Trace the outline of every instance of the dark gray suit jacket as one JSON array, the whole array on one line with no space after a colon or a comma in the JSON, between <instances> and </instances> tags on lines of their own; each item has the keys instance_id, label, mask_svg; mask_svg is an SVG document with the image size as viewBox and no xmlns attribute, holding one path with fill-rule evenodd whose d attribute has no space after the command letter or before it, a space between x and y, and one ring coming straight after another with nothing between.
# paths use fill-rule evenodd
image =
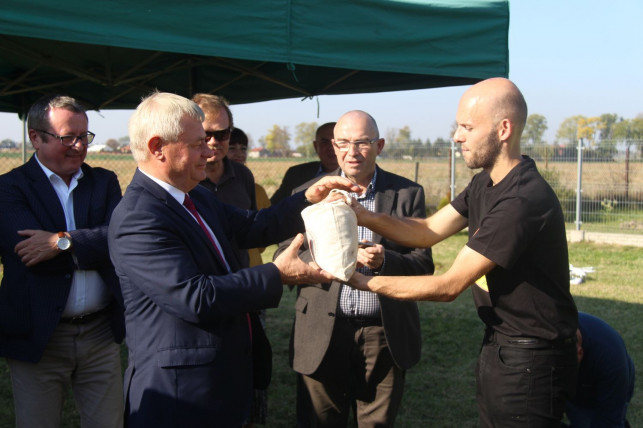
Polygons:
<instances>
[{"instance_id":1,"label":"dark gray suit jacket","mask_svg":"<svg viewBox=\"0 0 643 428\"><path fill-rule=\"evenodd\" d=\"M289 168L284 175L281 185L270 199L272 205L273 205L291 195L294 189L314 178L315 178L320 169L321 161L314 161L306 163L295 165Z\"/></svg>"},{"instance_id":2,"label":"dark gray suit jacket","mask_svg":"<svg viewBox=\"0 0 643 428\"><path fill-rule=\"evenodd\" d=\"M109 230L110 254L119 277L125 303L129 365L125 373L127 404L126 419L128 427L239 427L248 413L251 399L253 369L247 312L277 306L283 289L279 270L271 263L242 270L233 250L233 240L242 248L266 246L304 230L300 212L307 204L302 194L294 196L273 207L258 212L245 210L221 203L202 185L189 192L194 204L219 241L232 273L228 273L207 236L182 205L154 181L137 170L121 202L114 211Z\"/></svg>"},{"instance_id":3,"label":"dark gray suit jacket","mask_svg":"<svg viewBox=\"0 0 643 428\"><path fill-rule=\"evenodd\" d=\"M116 342L121 342L124 334L122 299L116 276L108 254L107 239L107 229L113 210L121 199L121 191L116 175L111 171L101 168L92 168L84 163L81 168L84 174L73 193L76 230L70 232L77 264L73 260L71 252L64 252L51 259L27 268L14 251L15 245L24 238L17 234L18 230L29 229L44 230L52 232L66 231L67 227L63 209L55 190L33 155L27 163L1 176L0 182L0 254L4 267L4 272L0 292L0 356L37 363L58 324L67 301L74 270L96 270L112 292L113 298L111 327Z\"/></svg>"},{"instance_id":4,"label":"dark gray suit jacket","mask_svg":"<svg viewBox=\"0 0 643 428\"><path fill-rule=\"evenodd\" d=\"M339 300L340 283L334 281L330 283L306 285L300 287L296 305L296 312L291 339L291 363L295 371L309 376L317 370L330 344ZM415 302L405 302L379 296L382 320L388 346L396 365L402 369L408 369L420 361L421 339L418 308ZM384 171L378 167L377 174L375 204L377 212L384 213L399 217L426 217L425 199L423 187L403 177ZM374 233L373 241L385 246L385 263L380 275L426 275L434 272L431 249L414 249L397 245ZM299 256L307 262L312 259L306 243L301 247L305 251ZM284 250L291 240L281 243L275 257ZM304 188L313 183L307 183L300 188Z\"/></svg>"}]
</instances>

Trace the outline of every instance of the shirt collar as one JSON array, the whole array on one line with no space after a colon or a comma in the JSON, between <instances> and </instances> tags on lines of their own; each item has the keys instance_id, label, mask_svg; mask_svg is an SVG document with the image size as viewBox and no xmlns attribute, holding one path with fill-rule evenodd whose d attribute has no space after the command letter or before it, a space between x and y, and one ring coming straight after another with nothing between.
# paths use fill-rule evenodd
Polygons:
<instances>
[{"instance_id":1,"label":"shirt collar","mask_svg":"<svg viewBox=\"0 0 643 428\"><path fill-rule=\"evenodd\" d=\"M49 180L51 181L53 176L57 177L62 180L62 177L61 177L57 174L48 168L39 160L38 155L36 152L35 157L37 162ZM71 180L73 181L77 181L81 178L82 178L84 174L81 167L72 175ZM71 186L71 181L70 184Z\"/></svg>"},{"instance_id":2,"label":"shirt collar","mask_svg":"<svg viewBox=\"0 0 643 428\"><path fill-rule=\"evenodd\" d=\"M182 205L185 199L186 193L179 189L151 175L140 169L138 170L160 186L172 196L178 202Z\"/></svg>"},{"instance_id":3,"label":"shirt collar","mask_svg":"<svg viewBox=\"0 0 643 428\"><path fill-rule=\"evenodd\" d=\"M363 194L359 195L355 193L351 193L355 198L360 199L366 198L370 196L373 192L375 187L377 175L377 170L378 168L376 167L372 178L368 185L366 190ZM346 176L343 170L339 170L341 171L341 176L343 177L347 177Z\"/></svg>"}]
</instances>

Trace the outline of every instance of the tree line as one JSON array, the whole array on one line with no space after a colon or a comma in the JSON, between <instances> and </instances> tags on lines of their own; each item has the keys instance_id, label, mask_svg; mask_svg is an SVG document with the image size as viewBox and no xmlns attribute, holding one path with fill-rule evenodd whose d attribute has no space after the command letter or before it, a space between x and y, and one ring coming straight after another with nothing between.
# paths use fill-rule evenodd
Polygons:
<instances>
[{"instance_id":1,"label":"tree line","mask_svg":"<svg viewBox=\"0 0 643 428\"><path fill-rule=\"evenodd\" d=\"M532 114L528 116L521 143L524 152L539 157L556 158L575 157L579 140L582 139L585 157L589 159L611 159L620 148L635 150L640 154L643 150L643 112L632 119L626 119L615 114L605 114L595 117L588 117L577 115L566 118L559 126L554 141L548 142L543 138L548 127L547 118L540 114ZM449 156L452 136L457 124L453 123L448 137L433 140L413 138L410 126L388 130L384 136L387 142L387 148L381 155L396 158L441 157ZM312 143L315 137L315 131L318 126L317 122L303 122L295 126L294 136L286 126L273 125L266 134L258 139L258 146L266 150L271 156L290 156L294 150L307 158L315 155Z\"/></svg>"},{"instance_id":2,"label":"tree line","mask_svg":"<svg viewBox=\"0 0 643 428\"><path fill-rule=\"evenodd\" d=\"M553 142L545 141L544 136L548 128L547 118L540 114L532 114L528 116L521 143L523 152L533 157L550 159L575 158L579 139L583 139L584 155L587 159L606 160L612 159L620 148L635 151L641 156L643 149L643 113L639 113L634 119L627 119L615 114L604 114L594 117L587 117L580 115L571 116L561 122ZM268 156L284 157L292 156L295 151L304 157L315 157L314 148L312 143L315 138L315 131L320 124L316 122L301 122L295 126L294 135L287 126L274 125L262 136L254 143L250 134L250 148L258 147L263 148ZM383 137L387 140L387 147L382 156L396 158L447 157L450 151L451 138L457 126L453 122L449 136L432 140L428 139L413 138L412 131L408 125L399 128L389 129ZM102 143L111 151L118 151L129 144L129 137L122 137L117 139L111 138ZM6 139L0 142L0 150L20 147L19 143Z\"/></svg>"}]
</instances>

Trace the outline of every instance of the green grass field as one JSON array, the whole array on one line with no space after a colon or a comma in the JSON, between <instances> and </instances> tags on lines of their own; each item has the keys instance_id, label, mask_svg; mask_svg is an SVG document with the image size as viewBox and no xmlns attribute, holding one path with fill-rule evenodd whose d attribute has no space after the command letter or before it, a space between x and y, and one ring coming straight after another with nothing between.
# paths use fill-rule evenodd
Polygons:
<instances>
[{"instance_id":1,"label":"green grass field","mask_svg":"<svg viewBox=\"0 0 643 428\"><path fill-rule=\"evenodd\" d=\"M419 302L423 339L423 348L421 362L408 372L403 404L395 427L477 427L474 368L483 331L483 327L475 311L470 292L467 291L452 303ZM599 316L616 328L623 336L636 366L643 367L643 328L641 324L643 289L639 275L643 270L643 249L582 243L570 245L570 262L576 266L593 266L596 270L585 283L571 287L579 309ZM295 377L288 365L288 342L294 314L295 292L285 290L279 308L267 311L267 332L273 347L273 379L269 391L268 427L295 427ZM8 372L4 361L0 361L0 427L13 426L12 396ZM465 234L459 234L434 247L437 274L447 269L466 240ZM643 426L643 391L639 380L628 414L632 426ZM80 426L72 399L66 401L64 413L64 428ZM264 260L270 260L275 246L267 248ZM126 352L124 347L123 357L124 365Z\"/></svg>"},{"instance_id":2,"label":"green grass field","mask_svg":"<svg viewBox=\"0 0 643 428\"><path fill-rule=\"evenodd\" d=\"M477 427L474 368L484 329L474 307L471 292L467 290L452 303L419 302L423 341L422 357L418 365L407 372L405 393L401 410L395 427ZM597 315L615 327L623 336L636 366L643 367L643 329L639 320L643 303L643 286L638 276L643 270L643 249L582 243L569 245L570 262L576 266L593 266L596 270L584 284L571 286L579 310ZM288 341L294 315L295 292L285 291L278 309L269 311L267 331L273 345L274 357L274 375L269 395L269 427L294 427L295 386L293 373L288 366ZM436 274L449 268L457 253L467 240L462 233L434 246ZM627 416L633 427L643 423L643 405L642 388L639 382Z\"/></svg>"}]
</instances>

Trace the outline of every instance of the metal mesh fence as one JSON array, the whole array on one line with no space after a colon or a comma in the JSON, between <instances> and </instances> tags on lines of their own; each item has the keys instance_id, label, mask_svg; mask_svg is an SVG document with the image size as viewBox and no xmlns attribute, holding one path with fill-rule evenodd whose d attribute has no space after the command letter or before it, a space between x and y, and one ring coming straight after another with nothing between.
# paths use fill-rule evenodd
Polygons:
<instances>
[{"instance_id":1,"label":"metal mesh fence","mask_svg":"<svg viewBox=\"0 0 643 428\"><path fill-rule=\"evenodd\" d=\"M598 232L643 234L643 159L639 150L627 151L622 148L608 158L589 157L581 163L581 198L577 200L579 163L576 150L568 150L561 154L552 153L551 146L540 151L529 147L523 151L535 160L540 171L550 184L558 196L564 211L569 230L579 229ZM450 157L418 157L414 159L389 157L378 158L378 164L384 169L416 181L424 187L428 211L433 212L450 201L452 176L456 194L463 190L476 171L468 169L456 150L455 162L451 162ZM256 181L264 187L268 195L272 195L277 189L286 170L295 164L315 160L311 158L249 158L247 166L253 171ZM136 167L130 153L95 153L88 153L86 161L90 165L103 167L114 171L118 176L123 192L131 180ZM21 150L14 149L0 151L0 174L7 172L23 163L23 154ZM634 142L633 147L641 147L640 142ZM25 158L29 158L33 151L27 151Z\"/></svg>"}]
</instances>

